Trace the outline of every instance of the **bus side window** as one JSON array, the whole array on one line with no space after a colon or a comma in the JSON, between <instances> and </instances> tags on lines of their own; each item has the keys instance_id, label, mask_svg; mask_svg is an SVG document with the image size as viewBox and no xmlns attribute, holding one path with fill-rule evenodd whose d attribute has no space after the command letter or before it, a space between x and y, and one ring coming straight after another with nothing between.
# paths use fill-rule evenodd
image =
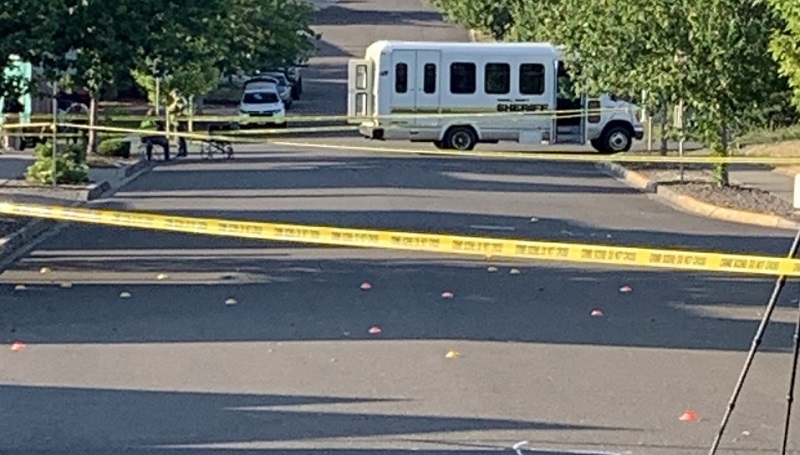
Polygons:
<instances>
[{"instance_id":1,"label":"bus side window","mask_svg":"<svg viewBox=\"0 0 800 455\"><path fill-rule=\"evenodd\" d=\"M545 66L541 64L528 63L530 64L521 64L519 68L519 90L522 95L540 95L544 94L545 88Z\"/></svg>"},{"instance_id":2,"label":"bus side window","mask_svg":"<svg viewBox=\"0 0 800 455\"><path fill-rule=\"evenodd\" d=\"M476 65L473 63L467 63L455 62L450 65L450 92L453 94L474 94L476 90Z\"/></svg>"},{"instance_id":3,"label":"bus side window","mask_svg":"<svg viewBox=\"0 0 800 455\"><path fill-rule=\"evenodd\" d=\"M398 63L395 67L395 93L406 93L408 89L408 65L405 63Z\"/></svg>"},{"instance_id":4,"label":"bus side window","mask_svg":"<svg viewBox=\"0 0 800 455\"><path fill-rule=\"evenodd\" d=\"M598 100L592 100L587 103L587 110L589 111L587 121L590 123L599 123L601 119L601 115L600 111L602 106Z\"/></svg>"},{"instance_id":5,"label":"bus side window","mask_svg":"<svg viewBox=\"0 0 800 455\"><path fill-rule=\"evenodd\" d=\"M484 89L485 93L490 94L504 95L510 93L511 77L511 69L509 64L503 63L489 63L485 65L485 85Z\"/></svg>"},{"instance_id":6,"label":"bus side window","mask_svg":"<svg viewBox=\"0 0 800 455\"><path fill-rule=\"evenodd\" d=\"M356 90L367 90L367 65L358 65L356 72Z\"/></svg>"},{"instance_id":7,"label":"bus side window","mask_svg":"<svg viewBox=\"0 0 800 455\"><path fill-rule=\"evenodd\" d=\"M436 64L432 63L427 63L424 67L424 84L423 82L424 93L428 94L432 94L436 92L436 83L437 79L436 74Z\"/></svg>"}]
</instances>

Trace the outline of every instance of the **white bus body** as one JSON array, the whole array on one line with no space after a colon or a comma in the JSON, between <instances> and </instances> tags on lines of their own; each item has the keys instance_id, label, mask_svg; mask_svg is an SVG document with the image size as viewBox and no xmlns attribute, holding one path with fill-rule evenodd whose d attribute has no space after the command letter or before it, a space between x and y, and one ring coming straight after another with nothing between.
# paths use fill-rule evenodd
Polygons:
<instances>
[{"instance_id":1,"label":"white bus body","mask_svg":"<svg viewBox=\"0 0 800 455\"><path fill-rule=\"evenodd\" d=\"M361 135L373 139L403 139L418 142L433 142L438 148L470 150L479 142L515 141L525 144L585 144L588 140L599 152L614 153L630 150L633 139L642 140L643 130L633 105L604 94L596 98L583 97L578 100L559 97L559 87L569 83L558 48L548 43L469 43L378 41L367 47L364 59L351 59L349 63L348 86L348 115L350 122L358 124Z\"/></svg>"}]
</instances>

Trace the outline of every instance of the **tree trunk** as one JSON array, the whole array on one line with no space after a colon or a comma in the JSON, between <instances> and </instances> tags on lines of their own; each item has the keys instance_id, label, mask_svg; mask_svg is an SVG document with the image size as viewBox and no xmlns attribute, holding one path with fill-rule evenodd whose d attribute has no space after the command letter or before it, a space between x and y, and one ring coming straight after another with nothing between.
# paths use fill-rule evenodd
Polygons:
<instances>
[{"instance_id":1,"label":"tree trunk","mask_svg":"<svg viewBox=\"0 0 800 455\"><path fill-rule=\"evenodd\" d=\"M661 127L660 136L661 137L660 144L660 155L664 156L667 155L668 147L669 134L668 119L668 107L665 105L662 110L663 113L660 119L660 129Z\"/></svg>"},{"instance_id":2,"label":"tree trunk","mask_svg":"<svg viewBox=\"0 0 800 455\"><path fill-rule=\"evenodd\" d=\"M729 156L729 142L727 125L723 124L720 133L719 141L712 145L712 156L725 157ZM720 186L729 186L729 180L728 165L723 163L715 163L713 166L713 177L716 183Z\"/></svg>"},{"instance_id":3,"label":"tree trunk","mask_svg":"<svg viewBox=\"0 0 800 455\"><path fill-rule=\"evenodd\" d=\"M95 127L96 126L97 110L97 101L95 92L90 94L89 119L88 126L89 126L86 152L87 156L96 152L97 148L97 139Z\"/></svg>"}]
</instances>

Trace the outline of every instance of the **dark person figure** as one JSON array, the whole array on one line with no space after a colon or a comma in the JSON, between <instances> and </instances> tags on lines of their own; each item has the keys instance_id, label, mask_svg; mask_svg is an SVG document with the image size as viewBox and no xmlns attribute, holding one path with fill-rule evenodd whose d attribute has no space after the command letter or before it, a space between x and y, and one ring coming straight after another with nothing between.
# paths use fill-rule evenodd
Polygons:
<instances>
[{"instance_id":1,"label":"dark person figure","mask_svg":"<svg viewBox=\"0 0 800 455\"><path fill-rule=\"evenodd\" d=\"M152 160L152 150L154 145L162 146L164 153L164 160L169 162L170 156L170 145L168 140L165 135L147 134L143 134L141 141L146 144L146 154L148 162ZM162 122L157 121L154 117L155 113L153 109L150 109L147 114L147 118L141 122L140 129L148 131L162 131L164 130Z\"/></svg>"}]
</instances>

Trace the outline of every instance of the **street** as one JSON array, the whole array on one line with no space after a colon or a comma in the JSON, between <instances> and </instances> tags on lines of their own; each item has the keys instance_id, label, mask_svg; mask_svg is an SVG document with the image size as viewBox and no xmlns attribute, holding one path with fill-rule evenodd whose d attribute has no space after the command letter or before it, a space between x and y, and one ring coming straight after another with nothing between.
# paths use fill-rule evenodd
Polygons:
<instances>
[{"instance_id":1,"label":"street","mask_svg":"<svg viewBox=\"0 0 800 455\"><path fill-rule=\"evenodd\" d=\"M523 454L558 455L579 451L643 454L707 454L774 283L773 279L456 257L417 253L263 242L84 225L67 225L0 274L0 328L7 343L26 342L24 351L0 350L0 452L50 454L98 453L364 455L513 453L512 446L524 440ZM209 161L191 157L159 166L94 207L237 219L559 241L781 255L789 250L792 232L716 221L680 212L599 172L592 163L522 162L392 156L357 152L256 144L238 146L234 161ZM305 92L298 113L344 113L346 101L346 59L360 54L373 38L467 40L466 31L450 26L420 0L335 1L320 14L321 53L305 71ZM718 453L755 454L776 451L780 446L796 313L797 285L790 282L781 299ZM793 425L791 448L799 447L800 425ZM689 409L701 417L692 422L678 420Z\"/></svg>"}]
</instances>

